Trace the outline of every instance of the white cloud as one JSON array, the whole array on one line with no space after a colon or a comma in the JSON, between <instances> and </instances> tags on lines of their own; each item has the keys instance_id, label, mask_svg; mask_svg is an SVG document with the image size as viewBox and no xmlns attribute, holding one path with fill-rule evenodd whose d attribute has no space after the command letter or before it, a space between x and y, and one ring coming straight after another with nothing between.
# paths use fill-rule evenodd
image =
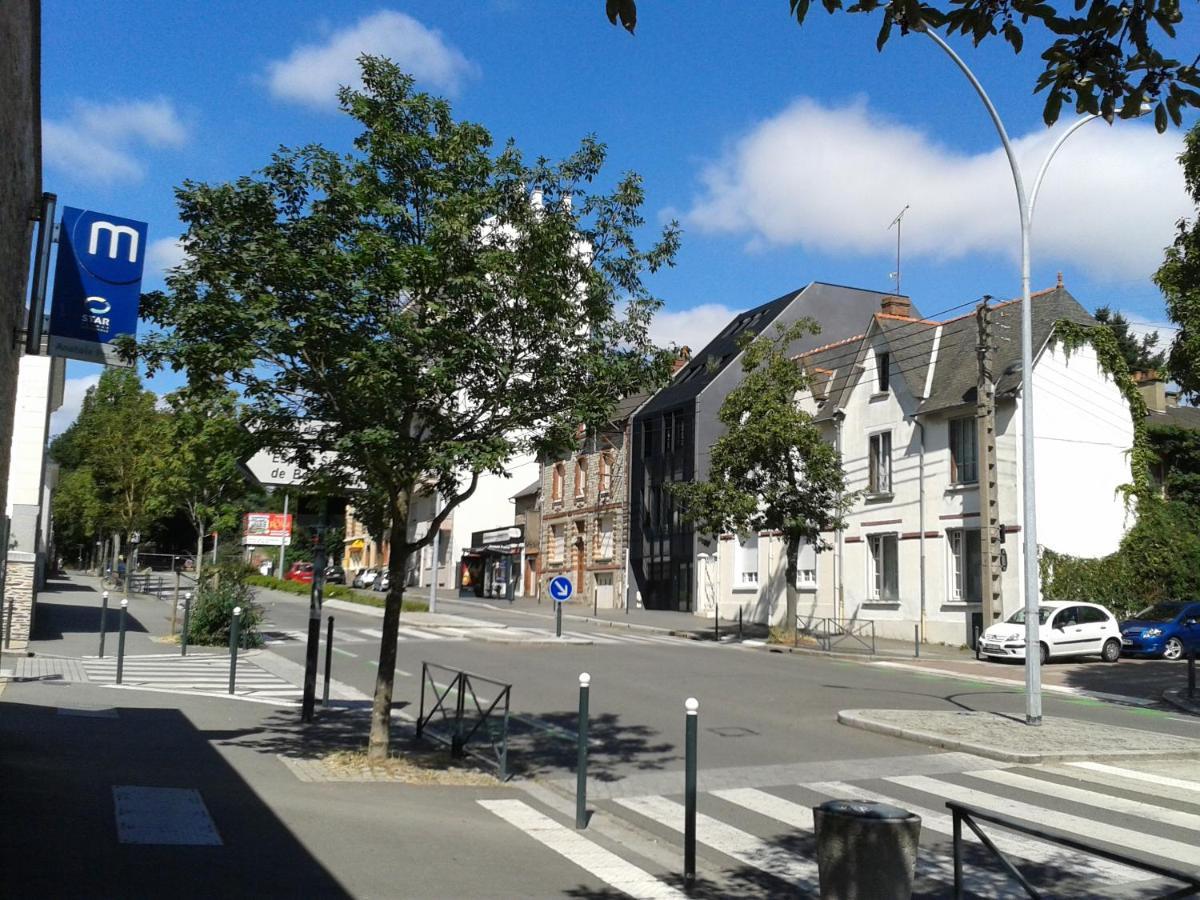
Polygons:
<instances>
[{"instance_id":1,"label":"white cloud","mask_svg":"<svg viewBox=\"0 0 1200 900\"><path fill-rule=\"evenodd\" d=\"M91 374L75 378L65 379L63 401L61 407L50 416L49 436L52 438L64 432L76 419L80 411L82 403L88 389L97 386L99 379L99 374Z\"/></svg>"},{"instance_id":2,"label":"white cloud","mask_svg":"<svg viewBox=\"0 0 1200 900\"><path fill-rule=\"evenodd\" d=\"M151 242L146 252L146 261L148 268L165 276L170 269L175 267L182 263L186 255L180 238L168 238L159 239Z\"/></svg>"},{"instance_id":3,"label":"white cloud","mask_svg":"<svg viewBox=\"0 0 1200 900\"><path fill-rule=\"evenodd\" d=\"M62 119L45 119L42 128L43 154L45 162L80 181L107 183L141 180L145 168L136 153L142 148L179 148L187 142L188 132L169 99L158 98L153 100L100 103L76 101L69 116Z\"/></svg>"},{"instance_id":4,"label":"white cloud","mask_svg":"<svg viewBox=\"0 0 1200 900\"><path fill-rule=\"evenodd\" d=\"M732 319L739 312L723 305L710 303L682 310L661 310L656 314L649 327L649 335L658 346L666 346L672 343L689 347L694 355L699 353Z\"/></svg>"},{"instance_id":5,"label":"white cloud","mask_svg":"<svg viewBox=\"0 0 1200 900\"><path fill-rule=\"evenodd\" d=\"M803 98L734 141L720 160L705 167L700 176L703 186L685 219L705 232L746 234L748 246L797 245L819 252L870 255L894 252L895 232L887 227L901 207L911 205L904 219L903 254L947 260L981 252L1017 256L1019 239L1017 209L1010 171L1001 147L976 155L950 149L923 131L887 120L860 100L834 108ZM1034 222L1034 259L1049 266L1056 259L1089 266L1099 275L1146 275L1161 263L1162 248L1172 240L1176 220L1191 211L1177 157L1183 145L1179 133L1159 135L1149 126L1119 121L1112 127L1096 121L1071 137L1054 160L1042 190ZM1014 142L1029 187L1048 150L1065 126L1020 137Z\"/></svg>"},{"instance_id":6,"label":"white cloud","mask_svg":"<svg viewBox=\"0 0 1200 900\"><path fill-rule=\"evenodd\" d=\"M318 107L333 106L337 91L341 85L361 86L357 58L363 54L388 57L418 80L434 88L452 93L456 92L463 79L475 72L475 66L459 51L446 43L440 32L426 27L407 14L384 10L362 19L352 26L332 33L324 43L300 45L285 59L272 62L268 67L267 82L272 93L280 98Z\"/></svg>"}]
</instances>

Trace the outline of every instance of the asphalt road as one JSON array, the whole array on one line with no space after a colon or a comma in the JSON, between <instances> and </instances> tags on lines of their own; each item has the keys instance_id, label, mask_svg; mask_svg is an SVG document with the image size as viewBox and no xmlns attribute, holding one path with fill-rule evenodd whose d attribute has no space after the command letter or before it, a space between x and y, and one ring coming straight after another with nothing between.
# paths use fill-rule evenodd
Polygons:
<instances>
[{"instance_id":1,"label":"asphalt road","mask_svg":"<svg viewBox=\"0 0 1200 900\"><path fill-rule=\"evenodd\" d=\"M573 763L579 672L591 674L592 771L598 779L614 781L682 768L683 701L691 695L699 700L703 767L735 768L910 757L930 752L918 744L836 725L837 710L859 708L964 709L1023 714L1025 701L1019 688L856 661L777 653L738 645L663 638L634 643L642 633L574 623L569 631L611 643L577 645L491 643L472 638L445 640L403 638L398 649L394 701L413 715L420 702L421 662L430 662L511 683L515 733L543 736L515 747L512 759L518 772L552 778L568 774ZM1200 721L1165 710L1134 707L1045 693L1043 713L1200 738ZM379 644L358 629L379 630L379 617L339 609L333 612L338 633L362 639L335 641L332 676L369 696L374 692ZM308 623L306 600L275 593L264 596L268 620L280 629L302 632ZM443 608L500 624L553 629L552 620L470 604L443 604ZM297 640L268 648L295 662L304 663L304 645Z\"/></svg>"}]
</instances>

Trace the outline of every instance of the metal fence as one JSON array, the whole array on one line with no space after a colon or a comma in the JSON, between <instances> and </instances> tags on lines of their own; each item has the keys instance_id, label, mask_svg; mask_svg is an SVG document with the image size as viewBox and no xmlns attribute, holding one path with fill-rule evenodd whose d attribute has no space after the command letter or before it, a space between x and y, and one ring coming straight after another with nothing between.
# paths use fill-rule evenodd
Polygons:
<instances>
[{"instance_id":1,"label":"metal fence","mask_svg":"<svg viewBox=\"0 0 1200 900\"><path fill-rule=\"evenodd\" d=\"M798 623L796 631L797 639L802 635L815 639L822 650L831 651L835 648L864 651L872 654L876 653L875 624L873 620L840 620L833 618L812 618Z\"/></svg>"},{"instance_id":2,"label":"metal fence","mask_svg":"<svg viewBox=\"0 0 1200 900\"><path fill-rule=\"evenodd\" d=\"M1200 873L1185 872L1177 869L1143 861L1124 854L1103 848L1079 839L1057 834L1032 826L1021 820L949 800L946 805L952 811L953 823L954 898L964 898L963 853L962 824L966 823L986 848L1002 865L1009 875L1017 881L1031 898L1040 898L1044 895L1034 887L983 831L976 820L984 821L1055 843L1094 857L1101 858L1143 870L1181 883L1185 886L1157 895L1161 900L1193 896L1200 892ZM1097 886L1095 893L1088 895L1104 896L1108 893L1103 886Z\"/></svg>"},{"instance_id":3,"label":"metal fence","mask_svg":"<svg viewBox=\"0 0 1200 900\"><path fill-rule=\"evenodd\" d=\"M508 779L508 749L510 684L424 661L422 668L420 710L416 725L416 737L427 736L450 747L452 756L461 757L468 753L498 767L501 781ZM432 706L426 711L427 689Z\"/></svg>"}]
</instances>

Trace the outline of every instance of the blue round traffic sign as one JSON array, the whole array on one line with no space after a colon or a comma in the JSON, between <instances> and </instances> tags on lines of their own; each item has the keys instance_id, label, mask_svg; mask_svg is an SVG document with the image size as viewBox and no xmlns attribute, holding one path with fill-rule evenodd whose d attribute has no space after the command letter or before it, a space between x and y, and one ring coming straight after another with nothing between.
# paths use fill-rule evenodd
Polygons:
<instances>
[{"instance_id":1,"label":"blue round traffic sign","mask_svg":"<svg viewBox=\"0 0 1200 900\"><path fill-rule=\"evenodd\" d=\"M561 575L552 578L549 584L549 591L552 599L558 603L564 602L569 599L573 592L573 587L569 578Z\"/></svg>"}]
</instances>

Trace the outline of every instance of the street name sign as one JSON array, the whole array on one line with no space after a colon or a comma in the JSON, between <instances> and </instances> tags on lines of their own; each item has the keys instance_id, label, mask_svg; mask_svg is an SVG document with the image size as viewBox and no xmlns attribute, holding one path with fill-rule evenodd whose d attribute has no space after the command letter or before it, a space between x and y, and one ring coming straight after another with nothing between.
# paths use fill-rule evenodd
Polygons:
<instances>
[{"instance_id":1,"label":"street name sign","mask_svg":"<svg viewBox=\"0 0 1200 900\"><path fill-rule=\"evenodd\" d=\"M128 365L120 359L113 342L120 335L136 335L142 277L147 247L148 227L146 223L89 210L64 207L59 233L58 250L51 310L48 348L51 355L110 365Z\"/></svg>"},{"instance_id":2,"label":"street name sign","mask_svg":"<svg viewBox=\"0 0 1200 900\"><path fill-rule=\"evenodd\" d=\"M571 596L573 592L573 588L572 583L568 577L559 575L551 579L548 586L551 597L556 603L561 603L567 601Z\"/></svg>"}]
</instances>

